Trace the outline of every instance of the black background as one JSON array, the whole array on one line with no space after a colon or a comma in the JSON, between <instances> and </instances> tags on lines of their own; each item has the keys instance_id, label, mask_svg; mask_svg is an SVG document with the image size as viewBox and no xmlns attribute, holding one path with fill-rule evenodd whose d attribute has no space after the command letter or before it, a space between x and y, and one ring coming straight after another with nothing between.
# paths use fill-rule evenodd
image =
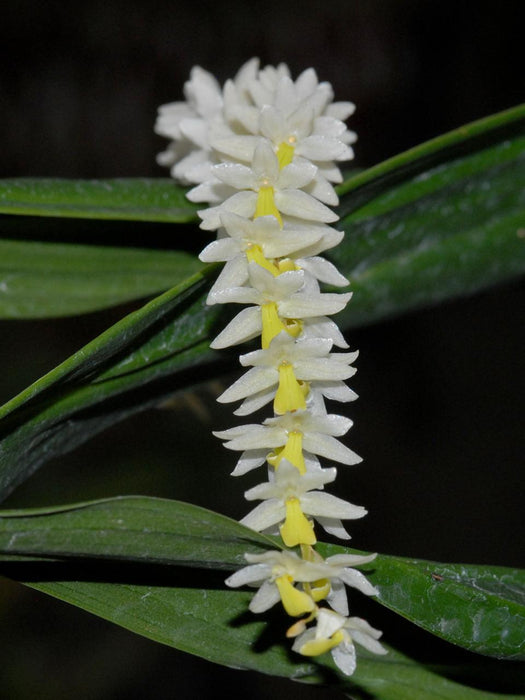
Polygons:
<instances>
[{"instance_id":1,"label":"black background","mask_svg":"<svg viewBox=\"0 0 525 700\"><path fill-rule=\"evenodd\" d=\"M518 3L425 2L420 0L341 2L158 2L102 0L72 4L23 0L2 7L0 27L0 176L118 177L167 175L154 161L166 143L152 131L157 106L180 98L191 66L199 63L224 81L254 54L265 64L288 63L294 75L310 65L335 87L336 99L354 101L358 108L349 125L359 133L355 164L363 168L462 124L516 104L523 99L521 30L517 17ZM359 467L339 470L338 493L369 508L368 517L352 525L353 543L358 548L437 560L522 566L523 362L523 284L517 281L473 296L351 332L347 339L360 350L358 373L351 383L361 398L347 409L355 423L347 442L366 459ZM0 582L0 697L56 699L191 698L215 695L223 687L259 699L278 692L288 697L329 698L335 693L221 668L149 642L78 611L7 582ZM233 423L228 409L214 405L217 385L204 388L191 402L178 400L170 411L154 411L116 427L67 456L51 462L7 501L11 507L58 503L126 493L141 493L192 501L239 518L248 510L241 494L253 482L229 479L233 459L209 433ZM0 325L1 397L5 401L123 315L123 308L77 318L34 322L5 322ZM365 609L371 623L384 629L386 642L405 637L404 651L437 660L451 655L450 645L430 642L428 636L371 606Z\"/></svg>"}]
</instances>

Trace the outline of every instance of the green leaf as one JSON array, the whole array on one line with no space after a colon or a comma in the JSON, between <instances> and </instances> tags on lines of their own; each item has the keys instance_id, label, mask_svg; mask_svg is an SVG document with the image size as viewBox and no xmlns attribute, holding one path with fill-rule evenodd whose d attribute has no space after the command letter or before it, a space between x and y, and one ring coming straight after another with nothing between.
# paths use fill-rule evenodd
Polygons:
<instances>
[{"instance_id":1,"label":"green leaf","mask_svg":"<svg viewBox=\"0 0 525 700\"><path fill-rule=\"evenodd\" d=\"M464 127L420 146L353 177L341 187L342 226L346 233L346 242L330 252L332 261L350 278L355 297L343 314L343 323L365 324L411 309L474 292L525 272L525 189L516 185L525 178L525 106L520 106Z\"/></svg>"},{"instance_id":2,"label":"green leaf","mask_svg":"<svg viewBox=\"0 0 525 700\"><path fill-rule=\"evenodd\" d=\"M246 592L220 590L210 586L216 583L203 574L193 587L144 584L123 584L70 580L27 583L33 588L81 608L155 641L232 668L256 671L311 683L335 686L354 697L382 700L496 700L502 696L455 683L427 669L392 649L386 656L377 657L358 651L357 670L351 678L343 677L327 655L309 663L289 650L290 642L283 639L282 623L252 615L246 610L252 594ZM524 695L504 695L509 700L524 700Z\"/></svg>"},{"instance_id":3,"label":"green leaf","mask_svg":"<svg viewBox=\"0 0 525 700\"><path fill-rule=\"evenodd\" d=\"M124 318L0 409L0 498L4 497L52 455L67 451L112 424L136 412L155 405L173 395L176 390L193 381L188 378L194 365L200 364L199 379L204 380L208 376L203 365L217 359L204 339L208 337L220 310L210 313L203 300L202 290L206 285L206 272L198 274Z\"/></svg>"},{"instance_id":4,"label":"green leaf","mask_svg":"<svg viewBox=\"0 0 525 700\"><path fill-rule=\"evenodd\" d=\"M343 328L375 321L414 307L474 291L525 271L525 247L520 237L525 216L525 193L516 184L525 174L524 108L517 108L465 128L464 133L445 136L395 159L389 164L355 176L345 186L343 205L349 211L342 223L347 232L346 243L332 252L332 258L351 279L355 297L338 319ZM235 311L205 306L208 281L214 270L207 270L146 305L143 309L127 317L0 409L0 498L4 496L46 460L63 453L126 416L157 404L174 392L191 386L197 377L190 370L200 364L198 380L205 379L215 361L214 371L234 365L233 353L211 353L207 345Z\"/></svg>"},{"instance_id":5,"label":"green leaf","mask_svg":"<svg viewBox=\"0 0 525 700\"><path fill-rule=\"evenodd\" d=\"M52 559L63 558L68 559L91 558L155 564L163 564L232 570L245 565L244 552L251 551L257 553L276 547L274 540L248 529L236 521L203 508L178 501L149 497L127 496L52 508L46 508L0 511L0 559L8 554L12 562L18 556L22 562L27 556Z\"/></svg>"},{"instance_id":6,"label":"green leaf","mask_svg":"<svg viewBox=\"0 0 525 700\"><path fill-rule=\"evenodd\" d=\"M22 562L35 557L63 560L99 559L155 565L162 564L231 570L244 566L244 552L259 553L282 546L274 539L259 534L226 517L199 507L175 501L143 497L123 497L82 504L52 508L0 512L0 565L5 557ZM470 651L500 658L525 660L525 572L503 567L449 564L378 555L375 561L363 568L380 591L377 601L429 632ZM334 545L319 545L323 555L344 553L350 550Z\"/></svg>"},{"instance_id":7,"label":"green leaf","mask_svg":"<svg viewBox=\"0 0 525 700\"><path fill-rule=\"evenodd\" d=\"M447 641L474 652L498 658L525 660L525 570L505 567L465 564L450 564L383 555L379 555L373 563L362 569L369 573L370 581L379 588L378 601L429 632ZM324 555L347 552L345 548L332 545L321 545Z\"/></svg>"},{"instance_id":8,"label":"green leaf","mask_svg":"<svg viewBox=\"0 0 525 700\"><path fill-rule=\"evenodd\" d=\"M191 222L197 219L196 212L199 207L189 202L185 196L186 190L176 185L174 181L169 179L128 178L100 180L87 180L19 178L0 180L0 213L44 216L141 221L176 222Z\"/></svg>"},{"instance_id":9,"label":"green leaf","mask_svg":"<svg viewBox=\"0 0 525 700\"><path fill-rule=\"evenodd\" d=\"M174 286L204 266L191 255L183 252L160 251L21 241L0 240L0 318L37 318L68 315L92 311L149 295L157 294Z\"/></svg>"}]
</instances>

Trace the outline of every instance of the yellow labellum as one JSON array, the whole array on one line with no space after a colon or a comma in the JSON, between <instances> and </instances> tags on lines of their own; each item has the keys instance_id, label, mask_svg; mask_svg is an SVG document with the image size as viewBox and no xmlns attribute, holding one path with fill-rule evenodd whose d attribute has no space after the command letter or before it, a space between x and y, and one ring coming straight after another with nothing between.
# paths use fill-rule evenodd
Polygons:
<instances>
[{"instance_id":1,"label":"yellow labellum","mask_svg":"<svg viewBox=\"0 0 525 700\"><path fill-rule=\"evenodd\" d=\"M261 248L256 245L251 245L246 251L246 256L248 261L257 263L259 265L270 272L273 276L277 276L281 273L280 269L266 258L263 253Z\"/></svg>"},{"instance_id":2,"label":"yellow labellum","mask_svg":"<svg viewBox=\"0 0 525 700\"><path fill-rule=\"evenodd\" d=\"M312 621L315 617L317 612L317 605L314 610L306 617L302 619L297 621L287 630L286 635L289 638L295 637L302 633L306 628L307 624Z\"/></svg>"},{"instance_id":3,"label":"yellow labellum","mask_svg":"<svg viewBox=\"0 0 525 700\"><path fill-rule=\"evenodd\" d=\"M295 271L300 269L294 262L294 261L288 258L280 260L277 264L280 273L288 271Z\"/></svg>"},{"instance_id":4,"label":"yellow labellum","mask_svg":"<svg viewBox=\"0 0 525 700\"><path fill-rule=\"evenodd\" d=\"M287 329L278 315L277 304L276 302L268 302L261 305L262 319L262 336L261 345L263 349L267 349L271 343L272 339L282 331Z\"/></svg>"},{"instance_id":5,"label":"yellow labellum","mask_svg":"<svg viewBox=\"0 0 525 700\"><path fill-rule=\"evenodd\" d=\"M308 520L302 511L299 499L296 497L289 497L286 501L286 520L280 528L280 533L284 543L288 547L292 547L301 544L315 544L317 540L314 531L311 521Z\"/></svg>"},{"instance_id":6,"label":"yellow labellum","mask_svg":"<svg viewBox=\"0 0 525 700\"><path fill-rule=\"evenodd\" d=\"M283 319L284 326L286 331L293 337L298 337L302 333L303 329L303 322L299 319Z\"/></svg>"},{"instance_id":7,"label":"yellow labellum","mask_svg":"<svg viewBox=\"0 0 525 700\"><path fill-rule=\"evenodd\" d=\"M275 204L274 191L273 187L269 186L261 186L258 191L255 214L253 219L263 216L273 215L278 221L281 228L282 228L283 224L281 216Z\"/></svg>"},{"instance_id":8,"label":"yellow labellum","mask_svg":"<svg viewBox=\"0 0 525 700\"><path fill-rule=\"evenodd\" d=\"M298 337L302 331L303 324L300 320L290 319L281 319L278 314L277 302L268 302L261 305L262 321L262 333L261 348L267 349L274 337L284 330L293 337ZM307 383L299 382L306 397L310 387Z\"/></svg>"},{"instance_id":9,"label":"yellow labellum","mask_svg":"<svg viewBox=\"0 0 525 700\"><path fill-rule=\"evenodd\" d=\"M321 579L311 584L309 588L309 592L314 601L317 602L326 598L330 592L331 588L329 579Z\"/></svg>"},{"instance_id":10,"label":"yellow labellum","mask_svg":"<svg viewBox=\"0 0 525 700\"><path fill-rule=\"evenodd\" d=\"M284 361L278 366L279 376L279 385L274 400L274 412L279 415L289 412L295 411L299 409L304 410L306 406L305 396L301 386L295 376L293 365L288 362Z\"/></svg>"},{"instance_id":11,"label":"yellow labellum","mask_svg":"<svg viewBox=\"0 0 525 700\"><path fill-rule=\"evenodd\" d=\"M292 431L288 433L287 442L285 446L281 448L276 448L267 458L268 463L277 469L281 460L286 459L298 469L301 474L307 472L302 449L302 444L303 434L298 431Z\"/></svg>"},{"instance_id":12,"label":"yellow labellum","mask_svg":"<svg viewBox=\"0 0 525 700\"><path fill-rule=\"evenodd\" d=\"M292 583L293 579L289 575L284 575L279 577L275 580L281 599L284 608L289 615L295 617L314 610L315 605L311 598L305 593L295 588Z\"/></svg>"},{"instance_id":13,"label":"yellow labellum","mask_svg":"<svg viewBox=\"0 0 525 700\"><path fill-rule=\"evenodd\" d=\"M277 157L279 164L279 168L281 169L288 165L292 162L294 154L295 147L291 144L296 142L294 137L290 137L289 142L282 142L279 146L277 152Z\"/></svg>"},{"instance_id":14,"label":"yellow labellum","mask_svg":"<svg viewBox=\"0 0 525 700\"><path fill-rule=\"evenodd\" d=\"M317 656L327 652L343 642L344 636L341 630L338 630L330 639L315 639L308 641L301 647L300 652L302 655L309 656Z\"/></svg>"}]
</instances>

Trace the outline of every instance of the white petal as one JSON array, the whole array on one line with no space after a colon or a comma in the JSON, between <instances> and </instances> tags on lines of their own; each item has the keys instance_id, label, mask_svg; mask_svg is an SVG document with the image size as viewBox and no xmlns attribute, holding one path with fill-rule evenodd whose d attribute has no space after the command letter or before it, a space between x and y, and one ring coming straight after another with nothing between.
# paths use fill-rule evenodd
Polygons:
<instances>
[{"instance_id":1,"label":"white petal","mask_svg":"<svg viewBox=\"0 0 525 700\"><path fill-rule=\"evenodd\" d=\"M328 338L332 340L334 344L342 348L348 348L349 346L334 321L326 317L313 317L305 321L303 328L304 337L308 338L311 336Z\"/></svg>"},{"instance_id":2,"label":"white petal","mask_svg":"<svg viewBox=\"0 0 525 700\"><path fill-rule=\"evenodd\" d=\"M252 450L262 448L273 448L285 445L287 438L286 432L277 428L271 429L261 426L257 426L248 433L239 436L224 444L226 448L234 450Z\"/></svg>"},{"instance_id":3,"label":"white petal","mask_svg":"<svg viewBox=\"0 0 525 700\"><path fill-rule=\"evenodd\" d=\"M350 540L351 538L350 534L346 530L341 520L336 518L327 518L320 516L322 517L316 517L317 521L326 532L331 535L340 539L346 540Z\"/></svg>"},{"instance_id":4,"label":"white petal","mask_svg":"<svg viewBox=\"0 0 525 700\"><path fill-rule=\"evenodd\" d=\"M267 178L272 182L276 182L279 176L279 166L277 158L269 141L261 138L259 144L256 146L252 162L252 168L254 175L258 178Z\"/></svg>"},{"instance_id":5,"label":"white petal","mask_svg":"<svg viewBox=\"0 0 525 700\"><path fill-rule=\"evenodd\" d=\"M244 255L240 255L226 263L209 292L207 300L207 305L212 305L216 303L225 303L216 300L222 293L226 293L231 288L235 288L240 287L248 281L248 267L246 259Z\"/></svg>"},{"instance_id":6,"label":"white petal","mask_svg":"<svg viewBox=\"0 0 525 700\"><path fill-rule=\"evenodd\" d=\"M317 382L316 380L315 385L311 386L310 391L319 392L326 398L332 400L340 402L347 402L355 400L357 398L357 394L347 386L344 382L334 381L325 381Z\"/></svg>"},{"instance_id":7,"label":"white petal","mask_svg":"<svg viewBox=\"0 0 525 700\"><path fill-rule=\"evenodd\" d=\"M339 577L345 584L358 590L367 595L378 595L378 591L370 582L362 572L352 568L346 568L340 573Z\"/></svg>"},{"instance_id":8,"label":"white petal","mask_svg":"<svg viewBox=\"0 0 525 700\"><path fill-rule=\"evenodd\" d=\"M305 434L303 442L304 448L309 451L322 457L348 465L353 465L363 461L360 457L332 436L318 434Z\"/></svg>"},{"instance_id":9,"label":"white petal","mask_svg":"<svg viewBox=\"0 0 525 700\"><path fill-rule=\"evenodd\" d=\"M234 411L234 415L241 416L249 415L263 407L272 401L275 395L275 389L273 385L272 387L264 391L261 391L256 394L247 397L240 406L239 408Z\"/></svg>"},{"instance_id":10,"label":"white petal","mask_svg":"<svg viewBox=\"0 0 525 700\"><path fill-rule=\"evenodd\" d=\"M299 359L294 362L295 374L297 378L305 381L325 381L346 380L353 376L356 372L355 368L349 366L345 363L334 361L329 356L322 358L315 358Z\"/></svg>"},{"instance_id":11,"label":"white petal","mask_svg":"<svg viewBox=\"0 0 525 700\"><path fill-rule=\"evenodd\" d=\"M265 581L261 587L253 597L250 602L249 607L250 611L254 613L259 613L264 612L269 609L274 605L280 601L280 595L276 585L269 581Z\"/></svg>"},{"instance_id":12,"label":"white petal","mask_svg":"<svg viewBox=\"0 0 525 700\"><path fill-rule=\"evenodd\" d=\"M356 668L356 656L355 647L350 642L343 642L331 650L331 653L335 663L344 674L349 676L353 674Z\"/></svg>"},{"instance_id":13,"label":"white petal","mask_svg":"<svg viewBox=\"0 0 525 700\"><path fill-rule=\"evenodd\" d=\"M223 238L218 240L213 241L205 247L199 255L199 259L203 262L207 263L216 262L221 262L229 260L239 254L239 244L234 238Z\"/></svg>"},{"instance_id":14,"label":"white petal","mask_svg":"<svg viewBox=\"0 0 525 700\"><path fill-rule=\"evenodd\" d=\"M341 102L335 102L327 106L325 111L326 115L342 121L344 121L355 112L356 107L353 103L340 101Z\"/></svg>"},{"instance_id":15,"label":"white petal","mask_svg":"<svg viewBox=\"0 0 525 700\"><path fill-rule=\"evenodd\" d=\"M252 170L248 167L239 163L226 162L228 163L222 163L213 167L212 172L219 180L232 187L241 190L250 189L254 186L255 182Z\"/></svg>"},{"instance_id":16,"label":"white petal","mask_svg":"<svg viewBox=\"0 0 525 700\"><path fill-rule=\"evenodd\" d=\"M333 187L327 179L318 171L314 179L304 190L311 196L330 206L337 206L339 202L339 199Z\"/></svg>"},{"instance_id":17,"label":"white petal","mask_svg":"<svg viewBox=\"0 0 525 700\"><path fill-rule=\"evenodd\" d=\"M367 512L365 508L350 503L342 499L327 493L317 491L305 493L301 498L301 502L304 512L316 517L316 516L340 519L359 519L365 516Z\"/></svg>"},{"instance_id":18,"label":"white petal","mask_svg":"<svg viewBox=\"0 0 525 700\"><path fill-rule=\"evenodd\" d=\"M244 309L232 319L232 320L210 344L211 349L222 349L234 345L248 341L260 335L262 328L262 320L259 306L255 306Z\"/></svg>"},{"instance_id":19,"label":"white petal","mask_svg":"<svg viewBox=\"0 0 525 700\"><path fill-rule=\"evenodd\" d=\"M285 508L284 504L276 502L273 498L260 504L249 513L245 517L241 519L240 523L259 532L284 520L285 514Z\"/></svg>"},{"instance_id":20,"label":"white petal","mask_svg":"<svg viewBox=\"0 0 525 700\"><path fill-rule=\"evenodd\" d=\"M179 123L181 134L201 148L205 148L209 149L208 132L208 123L204 120L200 118L191 118L187 119L184 119Z\"/></svg>"},{"instance_id":21,"label":"white petal","mask_svg":"<svg viewBox=\"0 0 525 700\"><path fill-rule=\"evenodd\" d=\"M226 288L210 294L209 293L207 301L208 305L229 303L256 304L260 301L260 293L251 287L236 286L234 287Z\"/></svg>"},{"instance_id":22,"label":"white petal","mask_svg":"<svg viewBox=\"0 0 525 700\"><path fill-rule=\"evenodd\" d=\"M279 308L283 316L290 318L307 318L334 314L343 310L350 299L351 295L329 293L312 296L298 293L290 298L282 301Z\"/></svg>"},{"instance_id":23,"label":"white petal","mask_svg":"<svg viewBox=\"0 0 525 700\"><path fill-rule=\"evenodd\" d=\"M221 225L221 214L226 211L235 213L246 218L253 216L255 209L257 196L255 192L249 191L242 191L236 193L224 200L220 206L212 207L197 211L202 220L200 227L205 230L217 230ZM187 193L188 199L190 193Z\"/></svg>"},{"instance_id":24,"label":"white petal","mask_svg":"<svg viewBox=\"0 0 525 700\"><path fill-rule=\"evenodd\" d=\"M332 263L321 257L317 256L299 260L296 263L313 275L322 282L336 286L347 286L349 283L348 279L342 275Z\"/></svg>"},{"instance_id":25,"label":"white petal","mask_svg":"<svg viewBox=\"0 0 525 700\"><path fill-rule=\"evenodd\" d=\"M286 121L282 112L271 105L264 105L260 111L259 124L260 133L276 145L279 145L288 137Z\"/></svg>"},{"instance_id":26,"label":"white petal","mask_svg":"<svg viewBox=\"0 0 525 700\"><path fill-rule=\"evenodd\" d=\"M347 616L349 612L347 595L345 585L338 579L331 579L331 589L326 599L330 606L340 615Z\"/></svg>"},{"instance_id":27,"label":"white petal","mask_svg":"<svg viewBox=\"0 0 525 700\"><path fill-rule=\"evenodd\" d=\"M277 369L266 367L255 367L249 370L236 381L217 398L217 402L226 403L243 399L246 397L274 386L279 382L279 375Z\"/></svg>"},{"instance_id":28,"label":"white petal","mask_svg":"<svg viewBox=\"0 0 525 700\"><path fill-rule=\"evenodd\" d=\"M299 218L326 223L337 221L339 217L330 209L309 195L299 190L284 190L275 192L275 199L276 205L280 212L291 216L295 216Z\"/></svg>"},{"instance_id":29,"label":"white petal","mask_svg":"<svg viewBox=\"0 0 525 700\"><path fill-rule=\"evenodd\" d=\"M289 189L301 189L313 180L317 172L317 167L305 159L299 162L295 161L284 167L280 172L278 184L280 190Z\"/></svg>"},{"instance_id":30,"label":"white petal","mask_svg":"<svg viewBox=\"0 0 525 700\"><path fill-rule=\"evenodd\" d=\"M371 562L377 558L377 553L370 554L362 555L344 554L332 555L326 559L326 563L337 566L348 567L352 567Z\"/></svg>"},{"instance_id":31,"label":"white petal","mask_svg":"<svg viewBox=\"0 0 525 700\"><path fill-rule=\"evenodd\" d=\"M234 135L226 137L214 137L212 133L210 137L210 144L215 150L226 156L245 162L251 162L252 160L255 148L259 141L259 137L248 135Z\"/></svg>"},{"instance_id":32,"label":"white petal","mask_svg":"<svg viewBox=\"0 0 525 700\"><path fill-rule=\"evenodd\" d=\"M266 564L252 564L254 565L247 566L237 571L226 579L225 582L229 587L237 587L265 581L271 574L271 568Z\"/></svg>"},{"instance_id":33,"label":"white petal","mask_svg":"<svg viewBox=\"0 0 525 700\"><path fill-rule=\"evenodd\" d=\"M242 453L231 475L234 476L240 476L245 474L262 465L266 462L266 458L268 450L265 448L258 450L249 450Z\"/></svg>"},{"instance_id":34,"label":"white petal","mask_svg":"<svg viewBox=\"0 0 525 700\"><path fill-rule=\"evenodd\" d=\"M320 134L316 134L303 139L298 150L301 156L315 161L319 160L322 161L344 159L347 154L348 147L337 138Z\"/></svg>"}]
</instances>

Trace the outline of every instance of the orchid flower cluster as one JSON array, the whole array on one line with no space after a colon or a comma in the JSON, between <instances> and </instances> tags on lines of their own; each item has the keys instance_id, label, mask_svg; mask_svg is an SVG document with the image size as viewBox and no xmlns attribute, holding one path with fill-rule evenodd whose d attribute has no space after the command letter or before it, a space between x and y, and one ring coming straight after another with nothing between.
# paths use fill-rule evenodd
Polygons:
<instances>
[{"instance_id":1,"label":"orchid flower cluster","mask_svg":"<svg viewBox=\"0 0 525 700\"><path fill-rule=\"evenodd\" d=\"M202 230L217 231L217 239L201 251L201 261L226 263L208 295L208 305L232 303L245 306L210 344L219 350L261 337L259 349L240 355L240 364L248 370L217 398L220 403L241 402L234 414L246 417L271 403L273 414L260 424L250 423L215 433L230 449L241 453L232 475L239 476L267 464L267 480L244 493L248 501L261 501L241 522L256 531L280 535L285 548L258 555L246 553L247 566L226 579L229 586L249 585L259 588L249 605L251 612L262 613L280 601L288 615L297 619L286 634L294 639L293 649L308 657L330 652L343 673L351 675L356 667L354 641L376 654L387 653L377 639L382 635L361 618L350 617L345 585L371 596L378 592L355 567L372 561L376 555L336 555L324 559L316 549L314 522L330 534L346 540L350 537L341 521L364 517L367 510L323 491L336 477L336 468L322 468L319 457L348 466L362 460L339 440L353 424L347 417L328 413L324 400L349 402L357 396L345 383L353 374L357 352L333 352L334 347L347 351L349 347L331 316L344 309L352 294L321 292L320 283L343 287L349 282L321 253L339 244L344 234L329 226L339 219L331 208L339 202L333 185L343 180L337 163L351 159L355 135L344 124L355 108L350 102L334 102L331 84L319 81L313 68L304 71L294 82L286 65L260 67L257 59L250 60L222 87L210 73L196 66L184 88L186 100L161 106L155 130L172 141L158 159L180 183L193 186L187 193L188 200L208 205L199 212Z\"/></svg>"}]
</instances>

